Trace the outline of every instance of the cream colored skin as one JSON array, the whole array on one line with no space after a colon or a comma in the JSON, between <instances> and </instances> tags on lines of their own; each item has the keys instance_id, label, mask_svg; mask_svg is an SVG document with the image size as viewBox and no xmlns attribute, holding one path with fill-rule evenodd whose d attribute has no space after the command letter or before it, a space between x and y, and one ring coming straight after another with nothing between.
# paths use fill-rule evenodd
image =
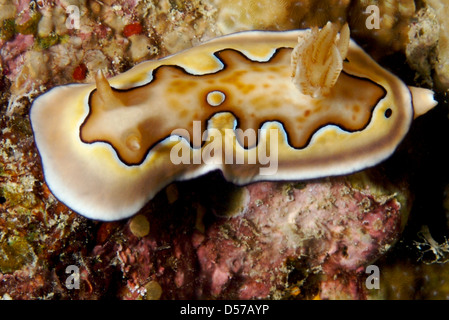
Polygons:
<instances>
[{"instance_id":1,"label":"cream colored skin","mask_svg":"<svg viewBox=\"0 0 449 320\"><path fill-rule=\"evenodd\" d=\"M192 149L187 141L170 141L169 136L152 147L141 162L129 165L123 162L111 144L103 142L84 143L80 137L80 129L89 113L89 98L97 84L70 85L54 88L34 101L30 114L35 139L42 161L46 182L55 196L75 211L89 218L101 220L115 220L129 217L139 210L163 188L175 180L191 179L213 170L221 170L227 179L237 184L243 184L263 180L297 180L346 174L372 166L389 157L406 134L414 117L424 113L436 104L430 90L407 87L403 82L373 61L361 48L351 41L343 67L345 74L366 79L382 87L387 94L373 107L369 123L360 130L352 132L331 124L322 127L314 133L305 147L296 149L290 146L282 124L274 121L264 123L263 127L278 129L278 171L272 175L260 175L261 164L223 164L219 163L175 165L170 158L170 150L180 142L190 149L192 158L203 149ZM277 48L294 48L305 31L298 30L285 32L245 32L218 38L175 55L159 60L145 62L124 73L109 79L110 86L117 89L128 89L151 83L153 70L163 65L179 66L191 74L200 75L212 73L219 75L224 65L212 54L225 49L232 49L242 53L250 60L256 63L269 60ZM229 112L214 114L208 121L208 127L222 130L235 128L235 117ZM238 143L231 144L216 140L202 146L227 145L246 159L264 145L269 136L262 135L257 147L245 149ZM111 122L111 126L122 126L124 117L120 116ZM301 94L295 86L291 85L289 94ZM131 128L133 120L131 116L126 125ZM391 117L385 117L387 109L391 109ZM253 78L256 86L261 79ZM138 145L132 140L131 149ZM270 94L262 89L259 94ZM296 132L287 132L290 136ZM227 135L224 139L233 139Z\"/></svg>"}]
</instances>

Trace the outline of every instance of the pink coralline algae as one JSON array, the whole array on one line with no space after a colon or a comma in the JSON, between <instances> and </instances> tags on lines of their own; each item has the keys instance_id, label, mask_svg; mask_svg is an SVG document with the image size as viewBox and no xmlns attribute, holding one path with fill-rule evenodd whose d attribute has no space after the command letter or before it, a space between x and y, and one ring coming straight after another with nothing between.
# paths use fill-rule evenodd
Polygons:
<instances>
[{"instance_id":1,"label":"pink coralline algae","mask_svg":"<svg viewBox=\"0 0 449 320\"><path fill-rule=\"evenodd\" d=\"M395 198L381 204L369 196L353 190L341 181L325 183L310 183L300 190L293 188L286 192L278 192L280 184L262 183L247 187L250 195L250 203L245 214L225 221L219 220L208 229L204 240L197 249L197 253L201 269L201 278L209 285L201 287L196 294L226 295L230 287L237 286L236 294L242 299L265 298L273 295L287 282L288 272L286 265L287 259L302 259L309 269L319 271L331 279L354 275L388 247L400 228L400 205ZM324 298L328 289L324 282L321 293Z\"/></svg>"},{"instance_id":2,"label":"pink coralline algae","mask_svg":"<svg viewBox=\"0 0 449 320\"><path fill-rule=\"evenodd\" d=\"M1 48L0 52L5 62L5 68L11 72L8 72L8 77L16 78L20 72L22 66L24 62L24 55L27 50L34 44L34 39L32 35L23 35L19 34L13 41L7 43Z\"/></svg>"},{"instance_id":3,"label":"pink coralline algae","mask_svg":"<svg viewBox=\"0 0 449 320\"><path fill-rule=\"evenodd\" d=\"M162 288L162 299L274 299L295 297L289 292L299 288L301 298L319 297L323 299L347 298L356 299L365 298L369 293L365 287L365 268L383 254L399 237L405 217L403 204L396 195L378 195L368 189L355 189L347 179L337 178L323 181L304 183L279 183L263 182L232 190L243 205L237 210L222 209L219 216L207 212L202 215L199 204L194 212L187 214L182 191L171 209L159 214L155 206L146 210L150 228L149 235L137 238L128 230L126 243L109 240L94 247L94 254L102 261L106 261L118 252L118 265L127 281L120 292L122 298L135 299L145 295L143 288L148 281L156 281ZM233 212L238 212L233 216L224 216Z\"/></svg>"}]
</instances>

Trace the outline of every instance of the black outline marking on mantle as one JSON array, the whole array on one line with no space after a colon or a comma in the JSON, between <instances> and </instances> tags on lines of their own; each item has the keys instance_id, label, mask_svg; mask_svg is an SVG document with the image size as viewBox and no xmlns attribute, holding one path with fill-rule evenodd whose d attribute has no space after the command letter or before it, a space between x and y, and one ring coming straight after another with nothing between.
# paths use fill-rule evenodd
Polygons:
<instances>
[{"instance_id":1,"label":"black outline marking on mantle","mask_svg":"<svg viewBox=\"0 0 449 320\"><path fill-rule=\"evenodd\" d=\"M227 68L227 64L220 57L221 52L232 51L237 53L250 62L264 64L269 63L285 49L292 50L292 48L286 47L281 47L276 49L269 59L265 61L255 61L250 59L243 53L237 50L230 48L220 50L213 53L213 56L221 62L223 67L215 72L200 74L193 74L181 67L176 65L164 64L159 66L151 71L152 75L152 79L147 83L135 87L124 89L118 89L111 87L115 92L125 92L129 91L150 85L156 81L158 72L162 67L171 67L179 70L185 74L190 76L199 77L209 75L217 74ZM274 118L261 122L257 130L259 131L266 122L277 122L281 124L286 137L287 142L289 146L296 150L306 149L315 134L321 129L328 126L335 126L346 132L353 133L363 131L371 122L374 110L381 100L387 95L387 91L384 87L368 78L361 77L350 74L342 70L343 73L350 77L370 82L376 86L382 89L384 93L371 108L370 116L365 126L357 130L350 130L341 125L330 122L320 126L310 134L303 146L296 147L292 145L289 137L289 133L285 128L283 122ZM111 146L122 163L127 166L139 166L144 162L151 150L163 141L170 137L171 135L165 137L158 140L150 146L145 151L141 161L134 163L130 163L124 160L113 144L108 141L99 139L88 142L81 138L82 127L87 123L92 111L91 102L92 96L97 89L95 88L89 93L88 104L89 111L79 128L79 139L84 143L89 144L93 144L97 142L102 142ZM216 115L222 113L231 113L236 121L235 129L239 128L239 119L232 111L226 110L218 110L206 119L201 121L201 128L205 128L202 134L207 130L207 124L210 119ZM203 141L200 147L194 148L193 143L181 136L178 137L185 140L189 143L191 149L202 149L207 141ZM257 135L256 142L254 146L246 148L239 143L244 149L248 150L257 146L259 141L259 135ZM210 108L215 108L209 105Z\"/></svg>"}]
</instances>

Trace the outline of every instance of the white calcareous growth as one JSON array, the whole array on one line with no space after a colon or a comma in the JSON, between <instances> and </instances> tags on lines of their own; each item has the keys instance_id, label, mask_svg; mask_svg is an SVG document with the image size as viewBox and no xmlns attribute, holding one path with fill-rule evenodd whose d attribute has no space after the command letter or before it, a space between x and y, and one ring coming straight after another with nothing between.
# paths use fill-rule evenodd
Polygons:
<instances>
[{"instance_id":1,"label":"white calcareous growth","mask_svg":"<svg viewBox=\"0 0 449 320\"><path fill-rule=\"evenodd\" d=\"M321 29L298 30L282 32L248 31L217 38L163 59L144 62L124 73L108 80L100 71L96 76L96 83L68 85L54 88L36 99L31 108L30 117L37 147L41 156L46 183L54 195L76 212L93 219L116 220L132 216L162 189L174 181L194 178L214 170L221 170L226 179L239 185L262 180L298 180L352 173L377 164L391 155L408 131L413 119L431 109L436 103L430 90L406 86L401 80L380 66L353 41L349 39L349 29L328 24ZM195 159L206 150L214 150L215 161L177 163L171 162L170 153L175 148L189 151L188 158ZM277 168L269 175L260 174L265 165L260 156L275 150ZM200 139L213 132L231 132L213 139ZM244 138L246 132L261 132L256 141ZM203 130L196 134L194 124ZM170 139L176 134L181 139Z\"/></svg>"}]
</instances>

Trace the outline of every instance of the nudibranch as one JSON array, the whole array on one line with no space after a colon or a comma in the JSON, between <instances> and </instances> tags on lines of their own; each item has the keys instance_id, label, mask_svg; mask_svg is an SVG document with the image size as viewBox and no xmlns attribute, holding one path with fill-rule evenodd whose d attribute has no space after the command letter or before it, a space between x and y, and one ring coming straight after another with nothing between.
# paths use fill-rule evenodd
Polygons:
<instances>
[{"instance_id":1,"label":"nudibranch","mask_svg":"<svg viewBox=\"0 0 449 320\"><path fill-rule=\"evenodd\" d=\"M175 180L190 179L214 170L221 170L226 179L240 185L263 180L298 180L346 174L375 165L390 156L407 133L413 119L430 109L436 104L431 90L407 86L399 78L380 66L350 38L347 25L340 30L331 23L322 28L278 32L268 31L250 31L219 37L187 50L158 60L144 62L124 73L107 80L100 71L93 84L74 84L56 87L36 99L31 108L30 117L47 184L54 195L73 210L89 218L101 220L115 220L129 217L139 210L163 188Z\"/></svg>"}]
</instances>

